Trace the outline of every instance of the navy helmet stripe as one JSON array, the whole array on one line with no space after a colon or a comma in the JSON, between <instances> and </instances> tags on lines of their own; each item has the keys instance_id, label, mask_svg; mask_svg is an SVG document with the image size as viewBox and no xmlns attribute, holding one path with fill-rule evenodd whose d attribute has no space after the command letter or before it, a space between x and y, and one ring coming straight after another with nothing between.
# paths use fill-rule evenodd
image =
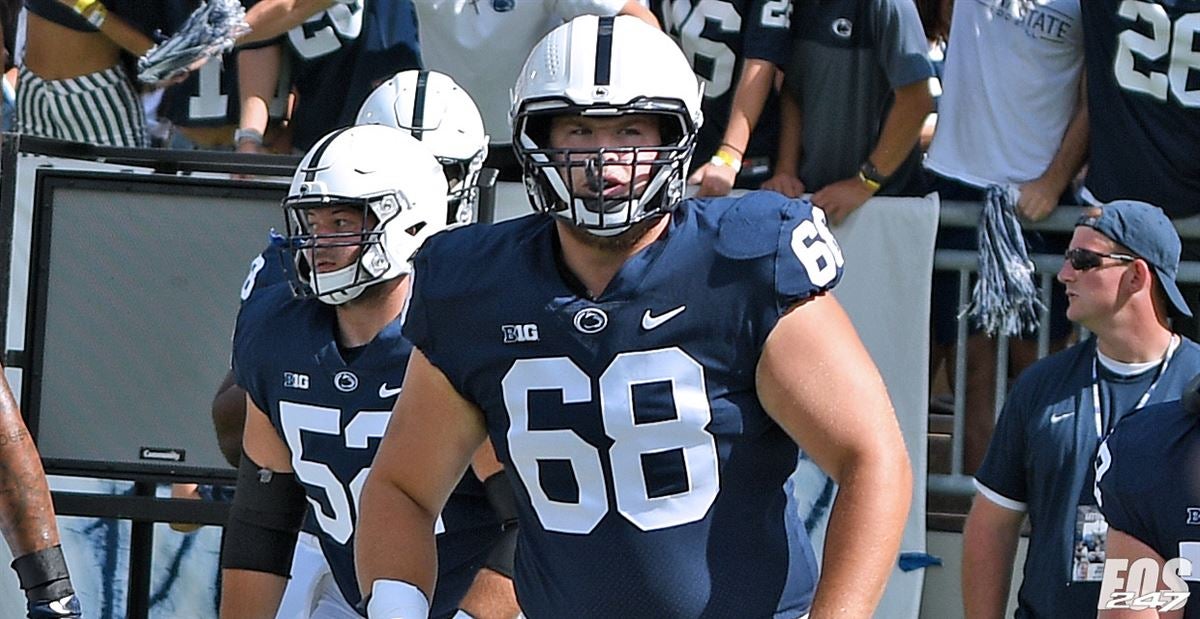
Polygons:
<instances>
[{"instance_id":1,"label":"navy helmet stripe","mask_svg":"<svg viewBox=\"0 0 1200 619\"><path fill-rule=\"evenodd\" d=\"M594 84L598 86L606 86L610 84L610 79L612 55L614 16L606 16L599 18L597 37L596 59L594 79Z\"/></svg>"},{"instance_id":2,"label":"navy helmet stripe","mask_svg":"<svg viewBox=\"0 0 1200 619\"><path fill-rule=\"evenodd\" d=\"M306 171L305 181L308 182L315 180L316 173L321 169L319 165L321 159L327 149L340 133L348 130L352 127L344 127L333 132L320 144L309 162Z\"/></svg>"},{"instance_id":3,"label":"navy helmet stripe","mask_svg":"<svg viewBox=\"0 0 1200 619\"><path fill-rule=\"evenodd\" d=\"M417 76L414 105L411 128L412 127L411 133L416 140L422 140L424 121L424 112L426 100L427 85L429 73L427 70L420 70Z\"/></svg>"}]
</instances>

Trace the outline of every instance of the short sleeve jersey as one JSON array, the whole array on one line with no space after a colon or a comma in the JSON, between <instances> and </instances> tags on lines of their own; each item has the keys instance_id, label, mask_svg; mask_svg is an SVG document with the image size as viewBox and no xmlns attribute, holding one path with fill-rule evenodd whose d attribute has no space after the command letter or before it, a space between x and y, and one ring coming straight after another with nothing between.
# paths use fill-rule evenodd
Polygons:
<instances>
[{"instance_id":1,"label":"short sleeve jersey","mask_svg":"<svg viewBox=\"0 0 1200 619\"><path fill-rule=\"evenodd\" d=\"M414 291L404 331L461 395L482 409L491 439L514 481L521 523L516 561L517 597L529 617L799 616L808 611L818 573L813 552L784 483L797 465L797 446L760 406L755 389L756 365L768 334L787 309L834 286L841 276L842 257L819 209L774 193L754 192L739 198L684 201L673 213L665 235L628 260L602 294L592 299L560 267L555 221L539 214L491 226L471 226L434 235L416 256ZM489 257L466 268L460 257L469 253Z\"/></svg>"},{"instance_id":2,"label":"short sleeve jersey","mask_svg":"<svg viewBox=\"0 0 1200 619\"><path fill-rule=\"evenodd\" d=\"M1164 559L1184 558L1191 562L1192 576L1185 579L1191 596L1184 615L1186 619L1200 618L1200 605L1195 604L1200 592L1200 527L1200 417L1177 401L1138 410L1119 423L1101 446L1096 463L1097 499L1109 525L1131 536L1150 547Z\"/></svg>"},{"instance_id":3,"label":"short sleeve jersey","mask_svg":"<svg viewBox=\"0 0 1200 619\"><path fill-rule=\"evenodd\" d=\"M984 461L976 475L976 483L983 495L1005 508L1027 511L1031 526L1030 549L1025 562L1023 583L1018 594L1018 617L1075 617L1095 613L1100 582L1073 582L1071 569L1078 505L1094 505L1092 468L1099 443L1093 395L1096 344L1094 337L1034 363L1014 384L999 417ZM1186 383L1200 371L1200 347L1184 337L1154 386L1145 405L1166 401L1176 396ZM1117 417L1100 425L1109 428L1132 409L1149 386L1142 376L1129 385L1134 396L1115 394Z\"/></svg>"},{"instance_id":4,"label":"short sleeve jersey","mask_svg":"<svg viewBox=\"0 0 1200 619\"><path fill-rule=\"evenodd\" d=\"M1086 0L1081 2L1083 23L1090 123L1090 156L1085 188L1094 200L1105 202L1121 199L1143 200L1161 207L1172 218L1186 217L1200 212L1200 61L1196 60L1200 36L1200 0Z\"/></svg>"},{"instance_id":5,"label":"short sleeve jersey","mask_svg":"<svg viewBox=\"0 0 1200 619\"><path fill-rule=\"evenodd\" d=\"M350 357L337 344L335 308L311 299L294 299L289 285L277 283L254 291L241 307L234 338L233 371L237 382L269 420L290 451L293 469L307 496L323 553L346 601L353 606L361 599L354 569L353 546L360 494L402 383L411 346L402 336L399 319L389 323L371 342ZM439 588L433 604L438 610L453 609L500 530L479 482L468 473L439 517Z\"/></svg>"}]
</instances>

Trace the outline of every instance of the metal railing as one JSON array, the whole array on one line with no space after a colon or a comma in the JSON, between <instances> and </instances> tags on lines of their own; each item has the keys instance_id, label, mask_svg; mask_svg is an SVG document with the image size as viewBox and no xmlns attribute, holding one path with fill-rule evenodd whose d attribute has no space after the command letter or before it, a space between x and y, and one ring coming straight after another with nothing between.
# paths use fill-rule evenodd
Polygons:
<instances>
[{"instance_id":1,"label":"metal railing","mask_svg":"<svg viewBox=\"0 0 1200 619\"><path fill-rule=\"evenodd\" d=\"M957 321L953 375L954 392L951 452L951 472L947 474L929 474L927 484L928 492L967 496L975 493L972 476L963 473L966 404L968 319L964 316ZM1037 336L1037 357L1048 355L1050 343L1050 288L1063 259L1061 255L1031 254L1044 308L1040 315ZM958 307L964 307L969 300L971 275L977 271L977 255L975 251L940 249L934 255L934 272L956 272L959 278ZM982 207L978 202L942 201L939 219L939 231L949 228L976 229ZM1059 206L1049 217L1039 222L1022 222L1025 230L1070 233L1079 217L1087 207ZM994 414L998 415L1008 391L1008 337L997 337ZM1185 245L1200 240L1200 216L1173 221ZM1180 265L1177 282L1193 284L1200 283L1200 261L1183 261Z\"/></svg>"}]
</instances>

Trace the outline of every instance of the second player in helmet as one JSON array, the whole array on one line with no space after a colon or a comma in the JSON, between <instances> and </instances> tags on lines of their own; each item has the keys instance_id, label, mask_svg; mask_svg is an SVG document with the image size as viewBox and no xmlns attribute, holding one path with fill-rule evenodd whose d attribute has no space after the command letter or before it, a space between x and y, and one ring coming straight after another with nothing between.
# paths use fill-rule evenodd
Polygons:
<instances>
[{"instance_id":1,"label":"second player in helmet","mask_svg":"<svg viewBox=\"0 0 1200 619\"><path fill-rule=\"evenodd\" d=\"M468 223L476 219L478 212L479 189L477 183L487 152L489 137L485 132L482 117L472 97L449 76L435 71L409 70L398 73L375 88L359 110L355 124L382 124L406 131L430 150L441 164L448 183L447 223Z\"/></svg>"},{"instance_id":2,"label":"second player in helmet","mask_svg":"<svg viewBox=\"0 0 1200 619\"><path fill-rule=\"evenodd\" d=\"M276 613L300 519L308 508L316 520L321 550L335 580L317 590L310 617L353 618L360 598L352 561L359 495L403 379L411 346L401 335L401 313L408 294L411 255L429 235L444 228L446 187L439 164L421 144L403 132L383 126L358 126L337 131L319 140L299 164L284 204L289 231L284 245L295 263L291 285L276 284L255 292L242 306L234 336L233 371L248 396L238 488L223 551L222 617L270 617ZM435 615L451 616L502 531L479 482L469 473L439 519L441 575Z\"/></svg>"}]
</instances>

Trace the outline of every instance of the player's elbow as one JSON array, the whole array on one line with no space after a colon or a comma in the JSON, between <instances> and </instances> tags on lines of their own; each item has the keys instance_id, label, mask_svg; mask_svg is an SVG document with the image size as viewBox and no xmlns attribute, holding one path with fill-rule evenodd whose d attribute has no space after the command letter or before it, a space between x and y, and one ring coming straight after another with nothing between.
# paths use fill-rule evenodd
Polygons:
<instances>
[{"instance_id":1,"label":"player's elbow","mask_svg":"<svg viewBox=\"0 0 1200 619\"><path fill-rule=\"evenodd\" d=\"M863 436L853 443L846 446L834 469L826 472L842 487L858 485L872 487L873 491L880 492L892 497L898 508L901 501L904 506L902 511L906 513L911 499L913 480L913 472L906 448L897 427L891 431L877 431L871 436Z\"/></svg>"}]
</instances>

